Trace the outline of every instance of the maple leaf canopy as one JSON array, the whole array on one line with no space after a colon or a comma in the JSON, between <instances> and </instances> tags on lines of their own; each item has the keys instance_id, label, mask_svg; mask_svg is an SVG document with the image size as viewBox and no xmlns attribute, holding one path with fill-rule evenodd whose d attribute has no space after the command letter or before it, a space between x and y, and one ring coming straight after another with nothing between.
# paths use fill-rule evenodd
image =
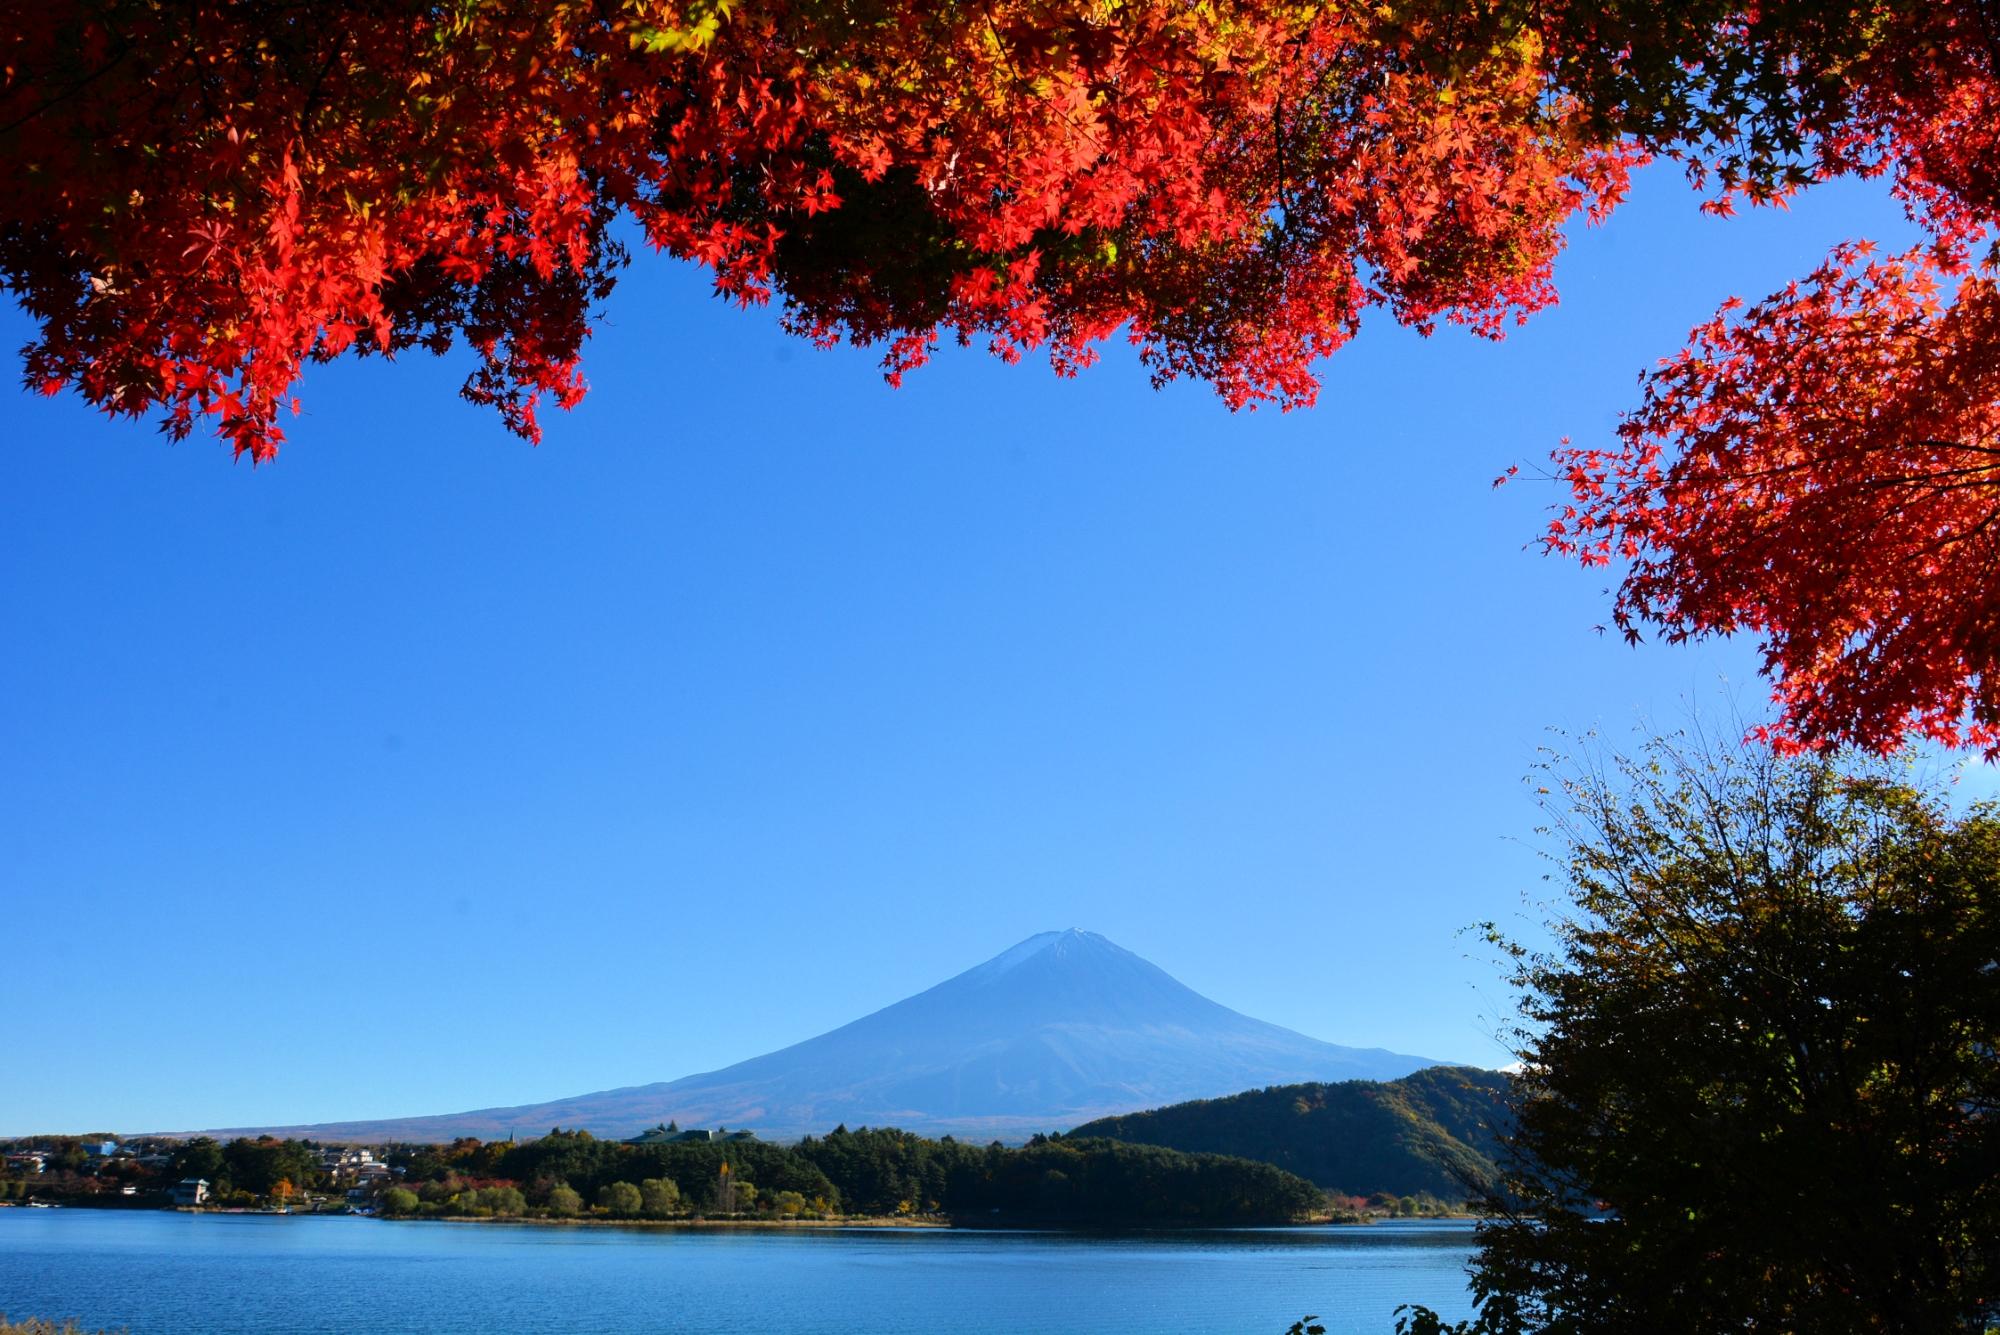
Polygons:
<instances>
[{"instance_id":1,"label":"maple leaf canopy","mask_svg":"<svg viewBox=\"0 0 2000 1335\"><path fill-rule=\"evenodd\" d=\"M304 362L466 343L481 359L464 392L534 439L538 404L576 402L588 321L624 262L612 221L630 217L649 246L709 267L717 292L744 305L778 301L786 327L815 340L879 346L892 380L924 362L942 337L983 341L1005 359L1040 350L1066 375L1092 362L1095 345L1122 331L1160 380L1197 375L1233 405L1312 402L1311 362L1342 344L1373 304L1420 328L1445 319L1491 334L1554 299L1548 275L1569 216L1616 200L1628 165L1618 151L1572 131L1574 108L1548 98L1535 34L1494 14L1442 23L1428 6L1005 0L924 4L821 0L369 0L337 9L264 3L7 0L0 47L0 275L41 327L25 363L31 386L74 390L114 413L159 413L177 437L210 417L239 453L271 458Z\"/></svg>"}]
</instances>

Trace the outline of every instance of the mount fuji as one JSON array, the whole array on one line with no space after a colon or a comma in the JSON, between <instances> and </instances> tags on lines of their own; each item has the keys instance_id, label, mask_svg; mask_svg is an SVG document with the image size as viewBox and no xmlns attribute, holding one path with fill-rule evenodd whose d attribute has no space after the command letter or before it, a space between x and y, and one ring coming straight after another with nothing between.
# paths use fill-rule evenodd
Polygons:
<instances>
[{"instance_id":1,"label":"mount fuji","mask_svg":"<svg viewBox=\"0 0 2000 1335\"><path fill-rule=\"evenodd\" d=\"M1338 1046L1238 1013L1193 991L1156 966L1094 933L1074 929L1038 934L945 982L817 1037L712 1072L521 1106L391 1120L262 1129L329 1140L448 1140L457 1136L504 1137L515 1129L536 1134L556 1125L622 1137L673 1119L685 1126L725 1126L775 1138L824 1133L837 1124L895 1126L922 1133L1017 1139L1034 1132L1060 1130L1094 1118L1290 1082L1391 1079L1440 1063L1382 1050Z\"/></svg>"}]
</instances>

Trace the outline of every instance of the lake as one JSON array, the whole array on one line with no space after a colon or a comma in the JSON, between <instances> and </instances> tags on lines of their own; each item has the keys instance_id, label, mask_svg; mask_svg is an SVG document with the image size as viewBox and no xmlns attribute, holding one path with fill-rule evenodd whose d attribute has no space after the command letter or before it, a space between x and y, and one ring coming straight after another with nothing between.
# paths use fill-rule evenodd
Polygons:
<instances>
[{"instance_id":1,"label":"lake","mask_svg":"<svg viewBox=\"0 0 2000 1335\"><path fill-rule=\"evenodd\" d=\"M1314 1312L1338 1335L1390 1335L1396 1305L1417 1300L1453 1317L1470 1314L1464 1276L1473 1234L1465 1223L1404 1221L1361 1227L1089 1234L923 1230L699 1231L382 1221L358 1217L188 1215L168 1212L0 1209L0 1313L78 1318L88 1327L128 1328L135 1335L487 1335L504 1332L640 1335L645 1332L715 1332L719 1335L936 1335L1281 1334L1298 1317Z\"/></svg>"}]
</instances>

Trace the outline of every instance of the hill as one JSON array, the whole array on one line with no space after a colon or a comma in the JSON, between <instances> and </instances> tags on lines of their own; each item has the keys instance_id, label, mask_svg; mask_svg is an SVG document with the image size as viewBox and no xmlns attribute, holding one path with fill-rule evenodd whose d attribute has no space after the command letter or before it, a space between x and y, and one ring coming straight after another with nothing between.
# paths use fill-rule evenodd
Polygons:
<instances>
[{"instance_id":1,"label":"hill","mask_svg":"<svg viewBox=\"0 0 2000 1335\"><path fill-rule=\"evenodd\" d=\"M1389 1082L1361 1080L1283 1085L1087 1122L1070 1131L1070 1137L1114 1139L1187 1151L1244 1157L1273 1164L1326 1188L1355 1195L1428 1193L1448 1202L1467 1198L1466 1181L1488 1186L1499 1182L1500 1138L1508 1126L1509 1077L1499 1072L1463 1067L1435 1066Z\"/></svg>"},{"instance_id":2,"label":"hill","mask_svg":"<svg viewBox=\"0 0 2000 1335\"><path fill-rule=\"evenodd\" d=\"M926 1134L1018 1139L1099 1116L1285 1081L1394 1077L1433 1064L1424 1058L1331 1044L1239 1013L1194 992L1154 965L1094 933L1072 930L1039 934L932 988L815 1038L717 1071L540 1103L435 1116L220 1131L272 1131L338 1141L447 1141L460 1136L501 1138L517 1129L586 1128L601 1136L625 1136L673 1119L685 1126L724 1125L778 1138L828 1131L836 1125L895 1125Z\"/></svg>"}]
</instances>

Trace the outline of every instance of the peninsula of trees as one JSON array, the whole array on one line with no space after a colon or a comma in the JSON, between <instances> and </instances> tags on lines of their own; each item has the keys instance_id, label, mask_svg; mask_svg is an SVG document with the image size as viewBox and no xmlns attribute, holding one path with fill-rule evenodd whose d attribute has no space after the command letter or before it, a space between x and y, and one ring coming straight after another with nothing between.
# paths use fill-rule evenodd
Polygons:
<instances>
[{"instance_id":1,"label":"peninsula of trees","mask_svg":"<svg viewBox=\"0 0 2000 1335\"><path fill-rule=\"evenodd\" d=\"M1267 1163L1096 1139L1042 1136L1019 1148L928 1139L895 1129L840 1129L790 1145L750 1140L633 1144L560 1129L529 1141L385 1147L379 1152L390 1170L369 1186L350 1186L322 1148L299 1140L196 1138L151 1155L93 1159L73 1140L33 1154L55 1166L0 1184L6 1196L66 1203L162 1205L181 1181L205 1181L210 1205L243 1208L354 1206L390 1215L465 1218L752 1219L775 1220L882 1217L968 1224L1076 1224L1217 1225L1297 1222L1327 1214L1327 1197L1311 1183Z\"/></svg>"}]
</instances>

